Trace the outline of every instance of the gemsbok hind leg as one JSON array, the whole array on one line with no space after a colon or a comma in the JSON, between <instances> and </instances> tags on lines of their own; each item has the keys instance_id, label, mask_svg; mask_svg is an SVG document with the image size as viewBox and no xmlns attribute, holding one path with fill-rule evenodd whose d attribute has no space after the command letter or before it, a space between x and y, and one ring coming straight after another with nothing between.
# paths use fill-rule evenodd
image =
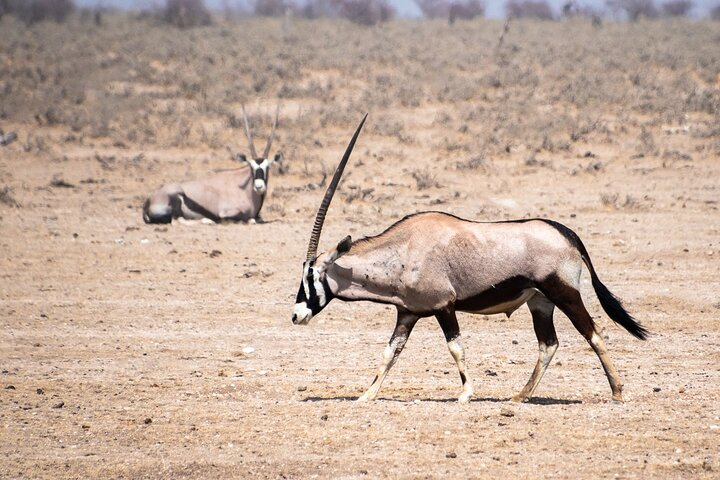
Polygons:
<instances>
[{"instance_id":1,"label":"gemsbok hind leg","mask_svg":"<svg viewBox=\"0 0 720 480\"><path fill-rule=\"evenodd\" d=\"M375 399L387 374L396 361L406 343L409 336L419 317L408 312L398 310L398 314L395 328L387 345L384 351L382 361L377 374L370 387L357 401L370 401Z\"/></svg>"},{"instance_id":2,"label":"gemsbok hind leg","mask_svg":"<svg viewBox=\"0 0 720 480\"><path fill-rule=\"evenodd\" d=\"M583 335L597 355L605 372L611 388L613 401L622 402L622 390L623 384L618 373L611 360L608 351L602 338L597 332L591 316L586 309L579 291L558 279L554 279L547 287L542 290L545 295L567 316L578 331Z\"/></svg>"},{"instance_id":3,"label":"gemsbok hind leg","mask_svg":"<svg viewBox=\"0 0 720 480\"><path fill-rule=\"evenodd\" d=\"M465 357L465 352L460 340L460 332L455 311L448 309L437 313L436 317L444 334L448 348L457 365L463 387L463 393L459 396L458 401L463 403L468 402L474 391L472 382L468 377L466 372Z\"/></svg>"},{"instance_id":4,"label":"gemsbok hind leg","mask_svg":"<svg viewBox=\"0 0 720 480\"><path fill-rule=\"evenodd\" d=\"M513 397L513 401L522 402L527 401L532 395L539 383L559 346L554 326L553 319L554 305L542 293L536 293L527 303L531 313L535 332L538 342L539 353L537 362L529 380L520 393Z\"/></svg>"}]
</instances>

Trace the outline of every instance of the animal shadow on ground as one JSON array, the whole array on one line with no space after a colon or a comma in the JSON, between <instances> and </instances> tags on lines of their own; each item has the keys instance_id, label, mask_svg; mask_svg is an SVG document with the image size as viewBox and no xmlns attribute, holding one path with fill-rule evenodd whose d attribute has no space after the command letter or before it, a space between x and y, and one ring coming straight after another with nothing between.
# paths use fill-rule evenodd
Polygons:
<instances>
[{"instance_id":1,"label":"animal shadow on ground","mask_svg":"<svg viewBox=\"0 0 720 480\"><path fill-rule=\"evenodd\" d=\"M557 399L550 397L531 397L526 403L538 405L564 405L583 404L582 400Z\"/></svg>"},{"instance_id":2,"label":"animal shadow on ground","mask_svg":"<svg viewBox=\"0 0 720 480\"><path fill-rule=\"evenodd\" d=\"M527 403L537 405L568 405L583 404L582 400L575 400L559 399L548 397L532 397ZM411 403L417 400L424 402L449 403L458 402L456 397L436 399L437 398L406 399L379 397L374 401L382 401L402 403ZM354 396L336 396L324 397L315 396L303 398L303 402L343 401L356 401L359 397ZM510 398L478 397L470 399L470 402L489 402L498 403L511 402Z\"/></svg>"}]
</instances>

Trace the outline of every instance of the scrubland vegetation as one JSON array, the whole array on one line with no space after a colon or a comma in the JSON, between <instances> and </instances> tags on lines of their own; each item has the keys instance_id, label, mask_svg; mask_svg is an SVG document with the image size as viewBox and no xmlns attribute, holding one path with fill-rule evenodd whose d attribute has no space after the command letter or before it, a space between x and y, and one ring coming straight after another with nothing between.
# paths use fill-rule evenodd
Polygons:
<instances>
[{"instance_id":1,"label":"scrubland vegetation","mask_svg":"<svg viewBox=\"0 0 720 480\"><path fill-rule=\"evenodd\" d=\"M293 132L293 141L312 135L318 128L347 126L362 111L373 111L377 131L401 143L434 141L422 137L410 117L429 113L448 130L459 133L452 147L466 151L484 150L498 154L519 141L547 149L567 148L579 135L600 135L612 143L614 132L636 126L655 132L661 125L682 126L693 115L693 136L718 139L720 56L717 51L718 23L705 21L645 21L640 24L606 23L598 28L582 17L558 22L514 21L499 45L504 22L491 20L468 21L449 26L443 21L397 21L370 29L339 20L293 20L289 25L273 19L216 20L212 25L183 31L133 14L106 15L101 27L74 17L61 24L44 22L29 27L11 17L3 18L0 72L0 118L33 125L66 127L68 144L109 136L117 145L200 146L221 149L236 133L239 104L258 98L279 98L286 106L286 132Z\"/></svg>"}]
</instances>

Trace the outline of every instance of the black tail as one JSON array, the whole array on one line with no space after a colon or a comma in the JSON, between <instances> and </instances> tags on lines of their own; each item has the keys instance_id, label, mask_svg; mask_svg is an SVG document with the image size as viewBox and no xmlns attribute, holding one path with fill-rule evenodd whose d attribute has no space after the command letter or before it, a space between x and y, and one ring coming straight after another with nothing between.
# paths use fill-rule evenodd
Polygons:
<instances>
[{"instance_id":1,"label":"black tail","mask_svg":"<svg viewBox=\"0 0 720 480\"><path fill-rule=\"evenodd\" d=\"M624 308L621 301L600 281L595 272L588 256L582 256L591 274L591 282L602 307L609 317L614 321L622 326L631 334L639 339L644 340L647 338L649 332L635 319Z\"/></svg>"},{"instance_id":2,"label":"black tail","mask_svg":"<svg viewBox=\"0 0 720 480\"><path fill-rule=\"evenodd\" d=\"M547 221L562 233L578 249L585 264L590 272L592 285L603 309L612 320L622 326L631 334L637 338L643 340L647 339L649 333L647 329L631 316L623 306L621 300L612 293L599 279L591 262L590 257L584 245L578 236L571 230L565 226L556 222L551 221Z\"/></svg>"}]
</instances>

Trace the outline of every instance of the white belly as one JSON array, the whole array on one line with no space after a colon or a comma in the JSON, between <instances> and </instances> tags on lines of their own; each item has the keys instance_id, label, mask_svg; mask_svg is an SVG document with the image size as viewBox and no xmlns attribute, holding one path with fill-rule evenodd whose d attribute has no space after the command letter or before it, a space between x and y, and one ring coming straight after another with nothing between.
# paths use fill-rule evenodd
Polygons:
<instances>
[{"instance_id":1,"label":"white belly","mask_svg":"<svg viewBox=\"0 0 720 480\"><path fill-rule=\"evenodd\" d=\"M537 290L535 289L526 289L521 292L520 296L510 301L491 306L481 310L477 310L467 311L470 313L487 315L494 314L504 313L509 316L511 314L521 306L527 302L530 298L536 294Z\"/></svg>"}]
</instances>

